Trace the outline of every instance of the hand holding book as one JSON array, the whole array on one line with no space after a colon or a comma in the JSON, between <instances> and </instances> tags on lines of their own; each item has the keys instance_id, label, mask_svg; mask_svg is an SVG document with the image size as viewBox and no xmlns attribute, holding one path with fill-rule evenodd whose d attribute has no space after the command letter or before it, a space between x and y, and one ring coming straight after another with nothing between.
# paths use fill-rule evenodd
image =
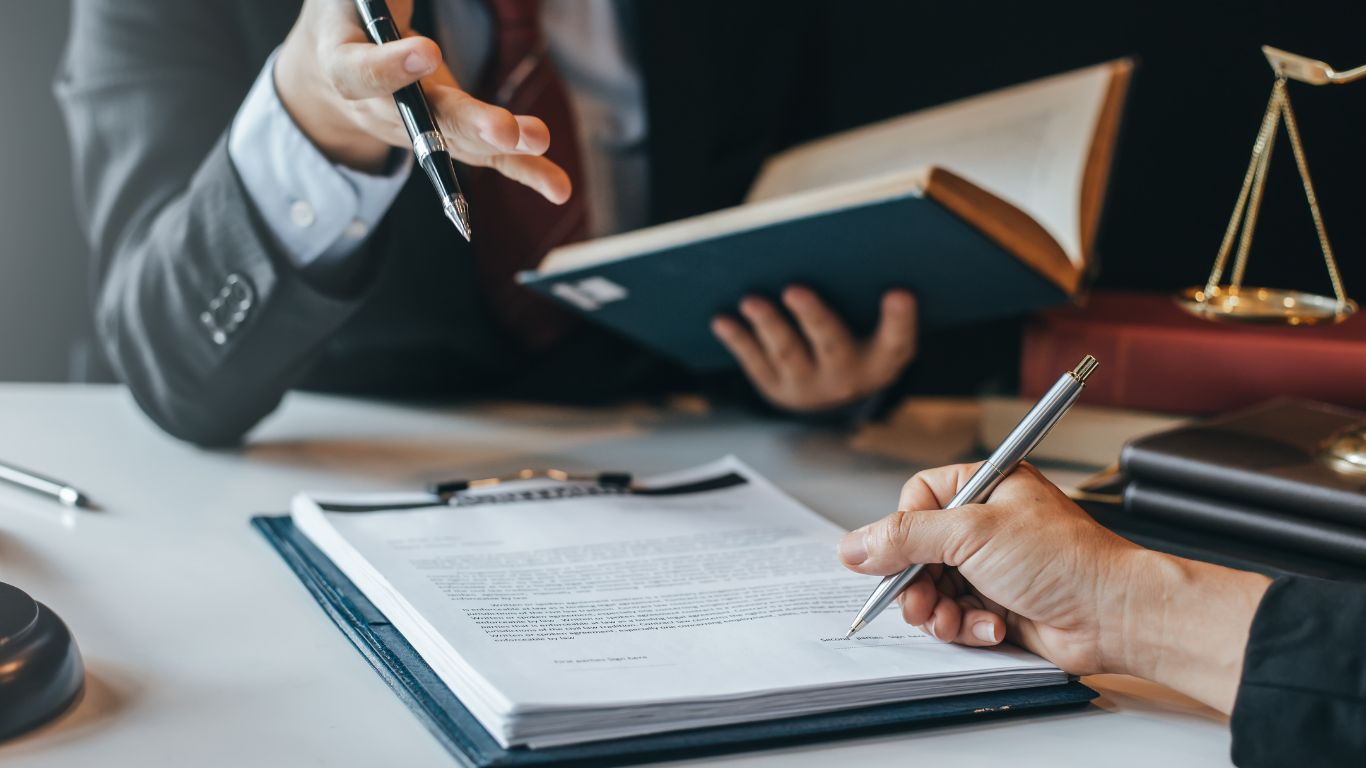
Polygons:
<instances>
[{"instance_id":1,"label":"hand holding book","mask_svg":"<svg viewBox=\"0 0 1366 768\"><path fill-rule=\"evenodd\" d=\"M916 306L914 297L905 290L890 290L883 296L879 325L868 339L857 339L840 317L811 289L793 284L782 293L782 303L796 322L791 322L775 305L758 296L748 296L740 303L739 313L747 323L728 315L718 315L712 322L712 331L733 356L756 389L775 406L795 411L808 411L841 407L872 395L891 385L915 357L917 337Z\"/></svg>"},{"instance_id":2,"label":"hand holding book","mask_svg":"<svg viewBox=\"0 0 1366 768\"><path fill-rule=\"evenodd\" d=\"M518 275L524 285L566 304L584 316L696 371L733 369L737 359L707 328L717 313L729 313L748 296L776 297L794 283L811 287L856 336L876 333L880 300L890 288L904 289L917 296L917 324L925 330L959 327L1062 303L1082 290L1095 265L1094 241L1131 63L1116 61L877 123L786 150L766 160L743 205L554 249L535 270Z\"/></svg>"}]
</instances>

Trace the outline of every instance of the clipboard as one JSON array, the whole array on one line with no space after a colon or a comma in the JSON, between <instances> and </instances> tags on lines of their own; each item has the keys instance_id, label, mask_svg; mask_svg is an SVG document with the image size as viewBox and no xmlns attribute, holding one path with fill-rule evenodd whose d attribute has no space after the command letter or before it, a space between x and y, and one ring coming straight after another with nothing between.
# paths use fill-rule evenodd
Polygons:
<instances>
[{"instance_id":1,"label":"clipboard","mask_svg":"<svg viewBox=\"0 0 1366 768\"><path fill-rule=\"evenodd\" d=\"M689 730L542 749L503 748L481 725L389 621L332 562L296 529L289 515L253 517L252 525L264 536L327 614L388 685L461 765L482 768L510 766L597 766L635 764L779 747L1007 716L1016 713L1082 708L1098 694L1076 681L1059 685L927 699L830 713ZM683 493L747 482L742 475L725 475L680 486L634 489L627 474L607 472L595 477L557 477L547 472L531 476L560 481L543 490L553 498L600 494L637 493L660 495ZM447 504L457 508L473 480L429 486L430 499L420 506ZM360 513L396 508L388 504L381 506L348 505L331 511ZM525 472L506 478L492 478L477 487L484 488L497 482L529 479Z\"/></svg>"}]
</instances>

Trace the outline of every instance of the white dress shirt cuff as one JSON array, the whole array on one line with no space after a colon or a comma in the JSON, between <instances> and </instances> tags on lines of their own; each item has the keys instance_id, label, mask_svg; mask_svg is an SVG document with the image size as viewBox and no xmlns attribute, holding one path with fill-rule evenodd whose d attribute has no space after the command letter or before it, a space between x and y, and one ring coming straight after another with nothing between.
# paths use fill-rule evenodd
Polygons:
<instances>
[{"instance_id":1,"label":"white dress shirt cuff","mask_svg":"<svg viewBox=\"0 0 1366 768\"><path fill-rule=\"evenodd\" d=\"M413 165L411 152L397 150L386 174L372 175L330 162L299 129L282 104L275 89L273 72L278 49L268 60L232 122L228 143L229 155L248 194L292 263L300 268L341 259L356 251L388 210L408 178Z\"/></svg>"}]
</instances>

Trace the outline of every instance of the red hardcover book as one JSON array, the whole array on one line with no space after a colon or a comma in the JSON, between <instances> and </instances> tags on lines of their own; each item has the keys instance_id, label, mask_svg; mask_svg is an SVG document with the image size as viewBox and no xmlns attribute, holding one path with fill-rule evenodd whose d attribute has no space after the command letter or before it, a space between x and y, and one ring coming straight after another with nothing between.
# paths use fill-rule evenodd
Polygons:
<instances>
[{"instance_id":1,"label":"red hardcover book","mask_svg":"<svg viewBox=\"0 0 1366 768\"><path fill-rule=\"evenodd\" d=\"M1081 397L1081 403L1176 413L1217 413L1245 407L1278 396L1295 396L1357 408L1366 408L1366 312L1333 326L1295 327L1223 323L1196 318L1181 310L1168 294L1094 293L1083 305L1045 311L1025 330L1022 354L1021 395L1039 397L1055 382L1059 371L1071 369L1085 354L1093 354L1101 364Z\"/></svg>"}]
</instances>

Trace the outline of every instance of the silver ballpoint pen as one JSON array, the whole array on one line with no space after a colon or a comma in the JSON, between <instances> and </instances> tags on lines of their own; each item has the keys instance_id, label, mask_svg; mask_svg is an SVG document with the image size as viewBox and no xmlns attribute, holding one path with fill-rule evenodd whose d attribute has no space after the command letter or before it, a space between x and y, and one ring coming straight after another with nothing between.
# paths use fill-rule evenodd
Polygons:
<instances>
[{"instance_id":1,"label":"silver ballpoint pen","mask_svg":"<svg viewBox=\"0 0 1366 768\"><path fill-rule=\"evenodd\" d=\"M0 463L0 481L37 493L47 496L69 507L83 507L88 508L92 506L89 497L68 484L13 465Z\"/></svg>"},{"instance_id":2,"label":"silver ballpoint pen","mask_svg":"<svg viewBox=\"0 0 1366 768\"><path fill-rule=\"evenodd\" d=\"M984 501L996 487L1043 439L1075 402L1098 364L1094 357L1087 355L1074 369L1063 374L957 493L944 509L948 509ZM872 593L858 613L845 638L852 637L883 611L918 574L924 566L916 563L897 574L885 577Z\"/></svg>"}]
</instances>

